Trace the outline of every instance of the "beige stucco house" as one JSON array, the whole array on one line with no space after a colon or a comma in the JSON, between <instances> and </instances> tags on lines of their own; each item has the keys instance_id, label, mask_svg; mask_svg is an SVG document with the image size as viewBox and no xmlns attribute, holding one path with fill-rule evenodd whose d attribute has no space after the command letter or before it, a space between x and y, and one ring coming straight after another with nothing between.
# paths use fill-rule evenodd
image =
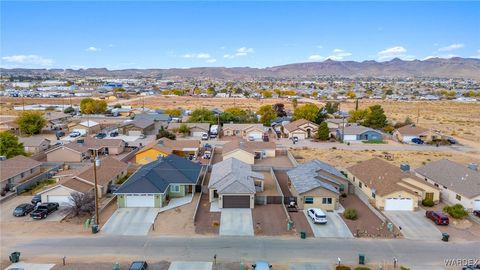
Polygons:
<instances>
[{"instance_id":1,"label":"beige stucco house","mask_svg":"<svg viewBox=\"0 0 480 270\"><path fill-rule=\"evenodd\" d=\"M42 163L27 157L21 155L8 159L4 160L0 160L0 190L4 190L7 185L9 189L11 189L20 183L40 173Z\"/></svg>"},{"instance_id":2,"label":"beige stucco house","mask_svg":"<svg viewBox=\"0 0 480 270\"><path fill-rule=\"evenodd\" d=\"M440 133L430 129L419 127L414 124L410 125L407 125L394 130L393 137L399 141L405 143L412 143L412 139L418 138L425 142L430 142L442 139L442 135Z\"/></svg>"},{"instance_id":3,"label":"beige stucco house","mask_svg":"<svg viewBox=\"0 0 480 270\"><path fill-rule=\"evenodd\" d=\"M81 162L92 157L96 152L99 156L104 155L117 155L122 154L125 150L126 143L120 139L98 139L87 137L61 146L57 148L53 148L45 152L47 156L47 161L52 162Z\"/></svg>"},{"instance_id":4,"label":"beige stucco house","mask_svg":"<svg viewBox=\"0 0 480 270\"><path fill-rule=\"evenodd\" d=\"M318 125L312 122L305 119L299 119L297 120L292 122L284 126L284 133L290 138L296 137L300 140L315 137L318 127Z\"/></svg>"},{"instance_id":5,"label":"beige stucco house","mask_svg":"<svg viewBox=\"0 0 480 270\"><path fill-rule=\"evenodd\" d=\"M224 124L222 128L224 137L225 136L237 136L241 137L245 139L252 139L257 141L262 139L265 132L265 127L261 124L235 124L231 123L229 124Z\"/></svg>"},{"instance_id":6,"label":"beige stucco house","mask_svg":"<svg viewBox=\"0 0 480 270\"><path fill-rule=\"evenodd\" d=\"M242 161L248 164L254 164L256 159L261 159L271 157L275 157L276 153L276 144L273 142L253 141L249 141L242 139L238 140L235 140L228 143L223 146L222 151L223 160L234 158Z\"/></svg>"}]
</instances>

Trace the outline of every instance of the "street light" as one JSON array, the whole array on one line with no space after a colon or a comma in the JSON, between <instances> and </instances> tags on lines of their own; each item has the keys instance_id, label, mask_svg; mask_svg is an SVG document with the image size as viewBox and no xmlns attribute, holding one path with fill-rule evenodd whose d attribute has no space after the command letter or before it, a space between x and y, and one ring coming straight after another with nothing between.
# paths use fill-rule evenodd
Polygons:
<instances>
[{"instance_id":1,"label":"street light","mask_svg":"<svg viewBox=\"0 0 480 270\"><path fill-rule=\"evenodd\" d=\"M99 204L98 191L97 172L97 166L100 167L101 163L100 159L98 157L98 153L97 151L93 152L95 153L93 165L94 173L94 182L95 202L95 224L98 225L99 225L100 221L99 220Z\"/></svg>"}]
</instances>

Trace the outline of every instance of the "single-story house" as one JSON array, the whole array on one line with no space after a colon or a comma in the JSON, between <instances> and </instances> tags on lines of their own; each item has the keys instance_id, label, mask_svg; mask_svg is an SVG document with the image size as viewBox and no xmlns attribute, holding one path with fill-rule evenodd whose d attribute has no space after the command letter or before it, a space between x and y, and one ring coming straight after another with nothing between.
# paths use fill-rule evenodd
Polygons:
<instances>
[{"instance_id":1,"label":"single-story house","mask_svg":"<svg viewBox=\"0 0 480 270\"><path fill-rule=\"evenodd\" d=\"M336 130L336 138L340 140L347 141L372 141L383 140L383 136L380 132L370 128L355 124L348 124L350 125L343 127L345 128L340 128Z\"/></svg>"},{"instance_id":2,"label":"single-story house","mask_svg":"<svg viewBox=\"0 0 480 270\"><path fill-rule=\"evenodd\" d=\"M58 184L39 193L41 196L43 202L56 202L62 205L72 205L71 194L76 192L81 193L94 192L95 182L93 163L89 163L84 166L76 169L72 169L61 172L53 177L58 179ZM97 176L98 192L99 197L104 196L109 191L109 187L117 182L118 180L127 175L128 164L127 164L112 157L104 157L100 162L96 169Z\"/></svg>"},{"instance_id":3,"label":"single-story house","mask_svg":"<svg viewBox=\"0 0 480 270\"><path fill-rule=\"evenodd\" d=\"M414 175L409 169L408 165L402 166L402 169L383 160L378 158L372 158L347 168L348 172L348 177L351 182L357 189L363 193L376 208L386 211L412 211L418 208L422 200L427 199L432 199L434 203L438 203L440 198L440 192L438 188Z\"/></svg>"},{"instance_id":4,"label":"single-story house","mask_svg":"<svg viewBox=\"0 0 480 270\"><path fill-rule=\"evenodd\" d=\"M301 164L287 172L288 178L288 184L292 195L296 197L299 209L310 208L308 207L320 208L326 210L333 210L338 209L339 197L342 193L348 193L348 179L339 171L334 167L318 160L313 160L306 163Z\"/></svg>"},{"instance_id":5,"label":"single-story house","mask_svg":"<svg viewBox=\"0 0 480 270\"><path fill-rule=\"evenodd\" d=\"M149 119L142 119L138 120L128 120L121 124L118 128L119 133L130 136L137 136L150 134L154 131L155 125L154 121Z\"/></svg>"},{"instance_id":6,"label":"single-story house","mask_svg":"<svg viewBox=\"0 0 480 270\"><path fill-rule=\"evenodd\" d=\"M213 165L208 187L209 191L209 201L212 202L218 199L219 208L254 208L254 196L258 189L259 192L263 191L264 183L264 175L261 173L252 171L251 165L235 158L229 158Z\"/></svg>"},{"instance_id":7,"label":"single-story house","mask_svg":"<svg viewBox=\"0 0 480 270\"><path fill-rule=\"evenodd\" d=\"M252 141L248 141L243 139L239 139L226 143L222 148L222 152L223 160L234 158L242 161L248 164L254 164L255 159L260 159L270 157L275 157L276 153L276 146L275 142Z\"/></svg>"},{"instance_id":8,"label":"single-story house","mask_svg":"<svg viewBox=\"0 0 480 270\"><path fill-rule=\"evenodd\" d=\"M201 142L198 140L171 140L167 138L162 138L153 143L146 146L139 151L135 155L135 162L138 164L146 164L156 160L160 157L164 157L173 154L183 157L190 156L197 156L199 150L201 146Z\"/></svg>"},{"instance_id":9,"label":"single-story house","mask_svg":"<svg viewBox=\"0 0 480 270\"><path fill-rule=\"evenodd\" d=\"M47 150L50 146L51 141L39 135L33 135L35 136L25 137L19 137L19 142L23 144L25 152L36 154Z\"/></svg>"},{"instance_id":10,"label":"single-story house","mask_svg":"<svg viewBox=\"0 0 480 270\"><path fill-rule=\"evenodd\" d=\"M229 124L224 124L222 128L224 137L225 136L237 136L241 137L245 139L252 138L255 140L262 140L265 129L263 125L261 124L243 124L227 123Z\"/></svg>"},{"instance_id":11,"label":"single-story house","mask_svg":"<svg viewBox=\"0 0 480 270\"><path fill-rule=\"evenodd\" d=\"M7 186L9 190L10 190L18 184L37 174L41 173L41 167L42 163L27 157L20 155L9 159L4 160L0 160L0 190L4 190Z\"/></svg>"},{"instance_id":12,"label":"single-story house","mask_svg":"<svg viewBox=\"0 0 480 270\"><path fill-rule=\"evenodd\" d=\"M413 124L411 125L407 125L394 130L393 135L394 139L395 138L399 141L405 143L412 143L412 139L417 138L418 138L426 142L431 142L442 138L441 134L432 130L416 126L417 125Z\"/></svg>"},{"instance_id":13,"label":"single-story house","mask_svg":"<svg viewBox=\"0 0 480 270\"><path fill-rule=\"evenodd\" d=\"M341 126L345 126L349 123L343 118L330 118L325 120L329 129L338 129L343 127Z\"/></svg>"},{"instance_id":14,"label":"single-story house","mask_svg":"<svg viewBox=\"0 0 480 270\"><path fill-rule=\"evenodd\" d=\"M117 197L118 208L141 207L153 207L158 208L166 206L170 198L175 198L188 196L192 196L195 191L195 186L199 183L199 179L203 168L200 164L192 162L176 155L172 155L162 158L143 166L127 179L119 188L115 193Z\"/></svg>"},{"instance_id":15,"label":"single-story house","mask_svg":"<svg viewBox=\"0 0 480 270\"><path fill-rule=\"evenodd\" d=\"M204 133L208 134L210 126L210 124L208 123L186 123L171 122L168 126L167 130L171 132L179 134L178 133L178 129L179 129L181 125L185 125L189 128L190 132L190 135L194 137L201 137Z\"/></svg>"},{"instance_id":16,"label":"single-story house","mask_svg":"<svg viewBox=\"0 0 480 270\"><path fill-rule=\"evenodd\" d=\"M154 133L158 133L158 132L162 127L166 128L171 120L171 119L170 115L162 113L140 113L142 114L137 114L134 116L134 120L141 120L145 119L150 120L154 122Z\"/></svg>"},{"instance_id":17,"label":"single-story house","mask_svg":"<svg viewBox=\"0 0 480 270\"><path fill-rule=\"evenodd\" d=\"M73 131L74 130L83 130L85 134L93 134L98 133L101 129L101 125L97 122L90 120L86 120L88 121L81 122L73 126L71 126L70 125L69 130Z\"/></svg>"},{"instance_id":18,"label":"single-story house","mask_svg":"<svg viewBox=\"0 0 480 270\"><path fill-rule=\"evenodd\" d=\"M298 119L298 120L291 122L284 126L284 133L290 138L296 137L300 140L316 137L315 136L319 126L317 124L305 119Z\"/></svg>"},{"instance_id":19,"label":"single-story house","mask_svg":"<svg viewBox=\"0 0 480 270\"><path fill-rule=\"evenodd\" d=\"M70 114L66 114L62 112L46 112L44 115L45 120L46 118L47 123L46 128L49 130L53 130L62 129L67 126L68 118L69 120L72 116Z\"/></svg>"},{"instance_id":20,"label":"single-story house","mask_svg":"<svg viewBox=\"0 0 480 270\"><path fill-rule=\"evenodd\" d=\"M63 145L59 147L50 149L45 152L47 156L47 161L52 162L81 162L86 159L89 159L95 152L99 155L117 155L123 153L125 149L125 142L120 139L98 139L87 137L70 143Z\"/></svg>"},{"instance_id":21,"label":"single-story house","mask_svg":"<svg viewBox=\"0 0 480 270\"><path fill-rule=\"evenodd\" d=\"M463 165L446 159L431 162L415 170L417 176L432 184L440 189L440 200L448 204L461 204L470 211L475 210L480 210L480 173L476 164L470 164L468 167Z\"/></svg>"}]
</instances>

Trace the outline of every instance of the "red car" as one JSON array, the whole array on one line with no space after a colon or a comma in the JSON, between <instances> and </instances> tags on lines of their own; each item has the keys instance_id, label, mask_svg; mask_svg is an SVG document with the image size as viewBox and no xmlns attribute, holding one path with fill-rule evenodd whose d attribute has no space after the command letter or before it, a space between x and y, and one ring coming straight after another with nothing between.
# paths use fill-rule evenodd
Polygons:
<instances>
[{"instance_id":1,"label":"red car","mask_svg":"<svg viewBox=\"0 0 480 270\"><path fill-rule=\"evenodd\" d=\"M441 225L447 225L449 224L449 220L448 216L441 212L433 211L426 211L426 217L430 219L436 223L434 224Z\"/></svg>"}]
</instances>

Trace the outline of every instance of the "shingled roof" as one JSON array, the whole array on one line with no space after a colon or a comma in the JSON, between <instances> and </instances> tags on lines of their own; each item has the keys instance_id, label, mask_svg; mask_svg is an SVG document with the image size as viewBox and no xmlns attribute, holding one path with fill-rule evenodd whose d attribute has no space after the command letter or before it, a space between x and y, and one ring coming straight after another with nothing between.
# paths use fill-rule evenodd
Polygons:
<instances>
[{"instance_id":1,"label":"shingled roof","mask_svg":"<svg viewBox=\"0 0 480 270\"><path fill-rule=\"evenodd\" d=\"M260 173L252 171L251 165L234 158L229 158L213 165L208 188L216 189L218 193L239 194L255 194L256 191L254 182L254 178L260 179L264 179L264 175Z\"/></svg>"},{"instance_id":2,"label":"shingled roof","mask_svg":"<svg viewBox=\"0 0 480 270\"><path fill-rule=\"evenodd\" d=\"M340 193L336 188L326 181L321 178L326 178L328 181L337 183L337 181L333 178L320 174L321 170L341 178L346 178L341 173L332 166L326 163L322 162L318 160L313 160L308 162L301 164L295 168L288 171L287 174L292 184L297 192L301 194L320 187L324 188L335 193Z\"/></svg>"},{"instance_id":3,"label":"shingled roof","mask_svg":"<svg viewBox=\"0 0 480 270\"><path fill-rule=\"evenodd\" d=\"M33 168L40 166L42 163L27 157L20 155L9 159L0 161L0 176L1 174L0 180L3 181L20 174L23 172L28 171Z\"/></svg>"}]
</instances>

